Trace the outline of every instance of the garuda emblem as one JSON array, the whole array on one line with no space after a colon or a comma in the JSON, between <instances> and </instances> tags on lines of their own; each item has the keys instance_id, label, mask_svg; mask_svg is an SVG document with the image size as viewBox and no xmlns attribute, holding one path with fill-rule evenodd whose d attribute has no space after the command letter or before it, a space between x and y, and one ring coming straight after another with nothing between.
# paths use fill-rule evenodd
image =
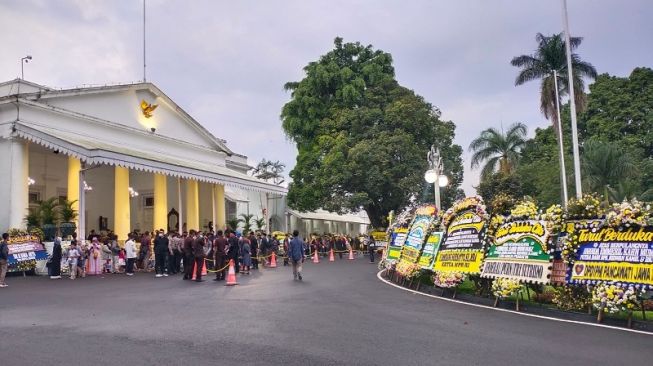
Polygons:
<instances>
[{"instance_id":1,"label":"garuda emblem","mask_svg":"<svg viewBox=\"0 0 653 366\"><path fill-rule=\"evenodd\" d=\"M153 112L158 106L159 105L155 104L148 103L144 100L142 100L141 103L141 109L143 114L146 118L150 118L151 117Z\"/></svg>"}]
</instances>

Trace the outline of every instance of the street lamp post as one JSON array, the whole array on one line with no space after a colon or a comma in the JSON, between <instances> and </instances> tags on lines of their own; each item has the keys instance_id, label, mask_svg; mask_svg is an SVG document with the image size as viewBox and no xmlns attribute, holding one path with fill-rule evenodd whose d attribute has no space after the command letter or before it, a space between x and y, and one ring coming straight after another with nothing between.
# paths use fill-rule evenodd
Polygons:
<instances>
[{"instance_id":1,"label":"street lamp post","mask_svg":"<svg viewBox=\"0 0 653 366\"><path fill-rule=\"evenodd\" d=\"M22 57L20 62L21 64L21 79L24 80L24 64L29 62L29 60L32 60L32 56L30 55L26 55L28 56Z\"/></svg>"},{"instance_id":2,"label":"street lamp post","mask_svg":"<svg viewBox=\"0 0 653 366\"><path fill-rule=\"evenodd\" d=\"M437 149L432 145L427 155L427 159L429 163L429 170L425 173L424 177L427 182L434 184L435 200L435 204L438 209L441 209L440 194L440 187L445 187L448 183L448 178L443 173L443 166L441 157L439 149Z\"/></svg>"}]
</instances>

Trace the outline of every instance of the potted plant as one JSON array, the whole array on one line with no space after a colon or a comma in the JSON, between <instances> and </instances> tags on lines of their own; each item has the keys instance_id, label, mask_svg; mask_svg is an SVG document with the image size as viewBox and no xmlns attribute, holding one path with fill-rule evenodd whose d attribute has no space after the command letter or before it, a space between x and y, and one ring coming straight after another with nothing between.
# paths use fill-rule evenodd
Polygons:
<instances>
[{"instance_id":1,"label":"potted plant","mask_svg":"<svg viewBox=\"0 0 653 366\"><path fill-rule=\"evenodd\" d=\"M59 204L62 223L60 225L61 236L66 237L73 234L76 229L76 225L74 221L77 217L77 212L73 206L77 201L77 200L72 201L68 200L64 200Z\"/></svg>"},{"instance_id":2,"label":"potted plant","mask_svg":"<svg viewBox=\"0 0 653 366\"><path fill-rule=\"evenodd\" d=\"M226 223L228 228L233 231L234 231L238 228L239 222L240 221L236 218L231 218L233 219L228 219Z\"/></svg>"},{"instance_id":3,"label":"potted plant","mask_svg":"<svg viewBox=\"0 0 653 366\"><path fill-rule=\"evenodd\" d=\"M39 228L41 225L41 216L40 212L39 207L31 207L33 208L29 208L28 212L24 219L26 223L27 229Z\"/></svg>"},{"instance_id":4,"label":"potted plant","mask_svg":"<svg viewBox=\"0 0 653 366\"><path fill-rule=\"evenodd\" d=\"M266 224L266 219L264 218L258 218L254 219L254 222L258 231L264 231Z\"/></svg>"},{"instance_id":5,"label":"potted plant","mask_svg":"<svg viewBox=\"0 0 653 366\"><path fill-rule=\"evenodd\" d=\"M252 222L254 215L250 214L240 214L241 218L238 221L243 224L243 234L248 234L251 230L252 226Z\"/></svg>"},{"instance_id":6,"label":"potted plant","mask_svg":"<svg viewBox=\"0 0 653 366\"><path fill-rule=\"evenodd\" d=\"M59 220L60 215L59 204L59 200L56 196L41 202L40 201L38 209L40 213L42 228L44 235L44 241L53 241L57 233L57 225L56 225Z\"/></svg>"}]
</instances>

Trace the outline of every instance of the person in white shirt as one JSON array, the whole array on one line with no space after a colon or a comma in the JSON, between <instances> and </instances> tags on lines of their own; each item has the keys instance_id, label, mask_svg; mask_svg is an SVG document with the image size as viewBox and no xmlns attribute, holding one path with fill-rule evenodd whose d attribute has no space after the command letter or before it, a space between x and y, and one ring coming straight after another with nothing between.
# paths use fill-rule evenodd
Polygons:
<instances>
[{"instance_id":1,"label":"person in white shirt","mask_svg":"<svg viewBox=\"0 0 653 366\"><path fill-rule=\"evenodd\" d=\"M135 242L133 241L132 234L128 234L128 239L125 244L125 255L127 260L126 267L126 274L129 276L133 276L134 272L134 265L137 257L136 253Z\"/></svg>"},{"instance_id":2,"label":"person in white shirt","mask_svg":"<svg viewBox=\"0 0 653 366\"><path fill-rule=\"evenodd\" d=\"M79 256L80 258L80 253L75 242L71 243L71 244L67 254L68 262L70 266L70 279L73 280L76 278L78 262Z\"/></svg>"}]
</instances>

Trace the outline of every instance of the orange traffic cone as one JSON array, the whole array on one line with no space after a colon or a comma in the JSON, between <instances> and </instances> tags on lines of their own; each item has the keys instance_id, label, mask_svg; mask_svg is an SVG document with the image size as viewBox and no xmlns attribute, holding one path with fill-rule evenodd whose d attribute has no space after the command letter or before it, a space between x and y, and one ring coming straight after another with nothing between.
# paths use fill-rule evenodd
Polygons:
<instances>
[{"instance_id":1,"label":"orange traffic cone","mask_svg":"<svg viewBox=\"0 0 653 366\"><path fill-rule=\"evenodd\" d=\"M229 286L238 285L236 278L235 267L233 259L231 259L229 263L229 268L227 278L227 282L226 280L225 286Z\"/></svg>"},{"instance_id":2,"label":"orange traffic cone","mask_svg":"<svg viewBox=\"0 0 653 366\"><path fill-rule=\"evenodd\" d=\"M334 262L335 260L334 256L334 252L333 249L331 249L329 255L329 260L330 262Z\"/></svg>"},{"instance_id":3,"label":"orange traffic cone","mask_svg":"<svg viewBox=\"0 0 653 366\"><path fill-rule=\"evenodd\" d=\"M206 276L208 272L207 271L206 263L206 259L204 259L203 264L201 275L204 276Z\"/></svg>"},{"instance_id":4,"label":"orange traffic cone","mask_svg":"<svg viewBox=\"0 0 653 366\"><path fill-rule=\"evenodd\" d=\"M192 276L192 280L195 281L196 279L196 263L197 262L193 261L193 267Z\"/></svg>"},{"instance_id":5,"label":"orange traffic cone","mask_svg":"<svg viewBox=\"0 0 653 366\"><path fill-rule=\"evenodd\" d=\"M313 258L313 263L319 263L319 259L317 250L315 250Z\"/></svg>"},{"instance_id":6,"label":"orange traffic cone","mask_svg":"<svg viewBox=\"0 0 653 366\"><path fill-rule=\"evenodd\" d=\"M276 268L277 266L276 259L276 255L273 251L272 253L269 268Z\"/></svg>"},{"instance_id":7,"label":"orange traffic cone","mask_svg":"<svg viewBox=\"0 0 653 366\"><path fill-rule=\"evenodd\" d=\"M353 254L353 250L350 248L348 260L353 260L355 259Z\"/></svg>"}]
</instances>

